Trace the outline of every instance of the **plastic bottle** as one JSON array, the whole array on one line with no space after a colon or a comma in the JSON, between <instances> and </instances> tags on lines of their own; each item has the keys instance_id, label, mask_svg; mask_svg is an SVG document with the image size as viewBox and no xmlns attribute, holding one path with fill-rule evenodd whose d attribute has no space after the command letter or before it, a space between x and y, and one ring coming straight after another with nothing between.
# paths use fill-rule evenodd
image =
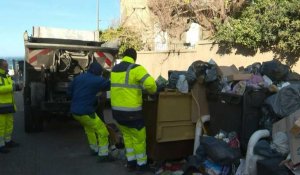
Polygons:
<instances>
[{"instance_id":1,"label":"plastic bottle","mask_svg":"<svg viewBox=\"0 0 300 175\"><path fill-rule=\"evenodd\" d=\"M188 93L189 87L188 88L188 83L186 79L185 75L179 75L179 78L177 82L176 87L181 93Z\"/></svg>"}]
</instances>

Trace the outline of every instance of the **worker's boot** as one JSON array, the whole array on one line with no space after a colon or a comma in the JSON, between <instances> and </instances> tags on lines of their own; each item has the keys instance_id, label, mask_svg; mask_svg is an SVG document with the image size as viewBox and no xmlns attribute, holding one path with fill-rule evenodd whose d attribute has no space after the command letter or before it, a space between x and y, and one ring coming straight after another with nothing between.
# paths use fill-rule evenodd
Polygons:
<instances>
[{"instance_id":1,"label":"worker's boot","mask_svg":"<svg viewBox=\"0 0 300 175\"><path fill-rule=\"evenodd\" d=\"M8 148L12 148L20 146L20 144L15 142L11 140L11 141L5 143L5 147Z\"/></svg>"},{"instance_id":2,"label":"worker's boot","mask_svg":"<svg viewBox=\"0 0 300 175\"><path fill-rule=\"evenodd\" d=\"M0 149L0 153L9 153L11 151L9 149L4 146L1 146Z\"/></svg>"},{"instance_id":3,"label":"worker's boot","mask_svg":"<svg viewBox=\"0 0 300 175\"><path fill-rule=\"evenodd\" d=\"M135 160L131 160L133 161L127 161L127 162L126 166L128 171L131 172L135 171L137 167L137 161Z\"/></svg>"}]
</instances>

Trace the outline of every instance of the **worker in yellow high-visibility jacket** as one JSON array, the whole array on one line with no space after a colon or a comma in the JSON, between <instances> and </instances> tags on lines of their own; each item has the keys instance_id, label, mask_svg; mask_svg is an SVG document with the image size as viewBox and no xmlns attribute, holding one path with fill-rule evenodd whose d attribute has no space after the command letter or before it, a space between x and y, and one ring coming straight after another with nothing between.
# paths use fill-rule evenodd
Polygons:
<instances>
[{"instance_id":1,"label":"worker in yellow high-visibility jacket","mask_svg":"<svg viewBox=\"0 0 300 175\"><path fill-rule=\"evenodd\" d=\"M155 93L157 89L156 83L153 77L149 75L144 67L135 63L137 55L136 51L130 47L123 53L123 57L122 62L114 66L111 73L111 99L112 113L114 118L118 123L118 125L123 135L125 145L126 149L127 165L128 170L133 170L137 168L139 171L143 171L148 170L147 162L146 147L146 133L144 120L142 114L142 91L144 90L151 94Z\"/></svg>"},{"instance_id":2,"label":"worker in yellow high-visibility jacket","mask_svg":"<svg viewBox=\"0 0 300 175\"><path fill-rule=\"evenodd\" d=\"M15 107L13 98L13 82L11 78L8 74L8 64L6 60L2 59L0 59L0 153L7 153L9 152L8 148L10 148L18 146L19 144L13 141L12 142L13 122L13 114L15 111Z\"/></svg>"}]
</instances>

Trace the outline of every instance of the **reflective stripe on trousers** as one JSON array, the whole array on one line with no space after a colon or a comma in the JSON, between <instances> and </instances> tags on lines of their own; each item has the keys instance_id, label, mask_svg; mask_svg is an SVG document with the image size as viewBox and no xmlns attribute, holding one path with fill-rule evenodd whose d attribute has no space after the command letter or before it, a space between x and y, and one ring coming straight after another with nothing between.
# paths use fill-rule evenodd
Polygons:
<instances>
[{"instance_id":1,"label":"reflective stripe on trousers","mask_svg":"<svg viewBox=\"0 0 300 175\"><path fill-rule=\"evenodd\" d=\"M126 156L128 161L131 161L136 160L135 153L134 154L134 149L132 148L128 148L127 146L126 151Z\"/></svg>"},{"instance_id":2,"label":"reflective stripe on trousers","mask_svg":"<svg viewBox=\"0 0 300 175\"><path fill-rule=\"evenodd\" d=\"M93 151L98 153L98 147L95 143L94 145L90 145L90 149L93 150Z\"/></svg>"},{"instance_id":3,"label":"reflective stripe on trousers","mask_svg":"<svg viewBox=\"0 0 300 175\"><path fill-rule=\"evenodd\" d=\"M73 115L76 120L79 121L84 128L86 136L87 136L90 147L92 145L97 145L97 147L99 150L97 151L100 155L100 147L102 152L104 155L104 151L102 151L104 147L108 148L108 136L109 134L107 129L105 125L95 113L95 118L92 118L88 115L83 115L79 116L77 115ZM107 148L107 152L108 154L108 150Z\"/></svg>"},{"instance_id":4,"label":"reflective stripe on trousers","mask_svg":"<svg viewBox=\"0 0 300 175\"><path fill-rule=\"evenodd\" d=\"M128 112L135 111L141 111L142 109L141 105L140 107L118 107L112 106L112 109L115 110L124 111Z\"/></svg>"},{"instance_id":5,"label":"reflective stripe on trousers","mask_svg":"<svg viewBox=\"0 0 300 175\"><path fill-rule=\"evenodd\" d=\"M7 142L11 141L11 139L13 128L13 114L0 114L0 147L5 145L5 142Z\"/></svg>"},{"instance_id":6,"label":"reflective stripe on trousers","mask_svg":"<svg viewBox=\"0 0 300 175\"><path fill-rule=\"evenodd\" d=\"M130 128L122 125L118 125L123 135L125 147L126 147L126 156L128 161L137 160L137 164L139 165L143 165L147 163L146 146L146 131L144 126L142 129L138 130L134 128Z\"/></svg>"},{"instance_id":7,"label":"reflective stripe on trousers","mask_svg":"<svg viewBox=\"0 0 300 175\"><path fill-rule=\"evenodd\" d=\"M98 154L98 156L107 156L108 154L108 145L104 145L104 146L99 147Z\"/></svg>"}]
</instances>

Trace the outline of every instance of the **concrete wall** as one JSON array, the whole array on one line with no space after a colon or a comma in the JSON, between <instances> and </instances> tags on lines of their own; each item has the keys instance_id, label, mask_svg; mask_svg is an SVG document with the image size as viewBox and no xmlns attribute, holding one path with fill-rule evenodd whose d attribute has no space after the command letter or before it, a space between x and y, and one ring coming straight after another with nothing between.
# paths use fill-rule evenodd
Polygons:
<instances>
[{"instance_id":1,"label":"concrete wall","mask_svg":"<svg viewBox=\"0 0 300 175\"><path fill-rule=\"evenodd\" d=\"M120 6L121 22L124 26L128 26L133 27L136 29L140 31L142 30L144 31L152 25L150 17L150 14L147 3L149 1L145 0L120 0Z\"/></svg>"},{"instance_id":2,"label":"concrete wall","mask_svg":"<svg viewBox=\"0 0 300 175\"><path fill-rule=\"evenodd\" d=\"M153 27L154 27L153 21L151 18L150 11L147 4L149 0L120 0L121 25L128 27L139 32L141 32L142 37L141 39L144 43L148 43L144 47L145 50L150 50L153 48L154 40L154 31Z\"/></svg>"},{"instance_id":3,"label":"concrete wall","mask_svg":"<svg viewBox=\"0 0 300 175\"><path fill-rule=\"evenodd\" d=\"M172 51L168 52L139 52L138 54L137 63L143 65L154 78L156 78L161 74L164 78L168 78L168 70L187 70L190 65L195 61L200 60L204 61L208 61L212 58L219 66L229 66L233 64L238 67L243 66L245 67L252 64L256 62L262 62L271 60L274 56L273 52L262 53L258 52L253 56L244 56L240 54L236 54L234 50L232 54L221 55L217 53L218 49L217 45L214 46L210 43L212 42L204 41L197 45L195 49L191 50ZM293 70L300 74L300 66L299 61L296 66L293 67Z\"/></svg>"}]
</instances>

